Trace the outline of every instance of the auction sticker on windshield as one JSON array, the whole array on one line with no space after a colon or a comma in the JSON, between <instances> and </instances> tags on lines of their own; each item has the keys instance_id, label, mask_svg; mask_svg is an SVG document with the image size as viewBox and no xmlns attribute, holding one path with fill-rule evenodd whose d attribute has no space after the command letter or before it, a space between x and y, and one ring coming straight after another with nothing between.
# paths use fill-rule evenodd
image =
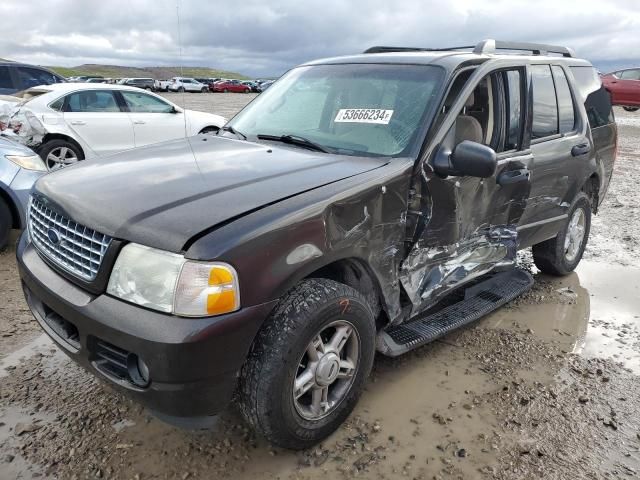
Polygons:
<instances>
[{"instance_id":1,"label":"auction sticker on windshield","mask_svg":"<svg viewBox=\"0 0 640 480\"><path fill-rule=\"evenodd\" d=\"M335 118L334 122L366 123L381 124L388 124L395 110L381 109L362 109L358 108L356 109L340 109Z\"/></svg>"}]
</instances>

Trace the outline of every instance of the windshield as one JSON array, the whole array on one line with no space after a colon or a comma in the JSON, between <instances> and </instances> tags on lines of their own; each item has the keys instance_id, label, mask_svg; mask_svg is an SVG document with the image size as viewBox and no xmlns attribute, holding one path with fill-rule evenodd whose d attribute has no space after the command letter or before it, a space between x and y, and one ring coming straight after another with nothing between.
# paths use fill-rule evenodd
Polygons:
<instances>
[{"instance_id":1,"label":"windshield","mask_svg":"<svg viewBox=\"0 0 640 480\"><path fill-rule=\"evenodd\" d=\"M276 136L288 135L303 138L332 152L355 155L388 156L408 156L418 140L427 113L437 102L437 97L444 73L441 68L432 66L386 64L341 64L298 67L291 71L258 97L235 117L228 125L251 140L263 135Z\"/></svg>"}]
</instances>

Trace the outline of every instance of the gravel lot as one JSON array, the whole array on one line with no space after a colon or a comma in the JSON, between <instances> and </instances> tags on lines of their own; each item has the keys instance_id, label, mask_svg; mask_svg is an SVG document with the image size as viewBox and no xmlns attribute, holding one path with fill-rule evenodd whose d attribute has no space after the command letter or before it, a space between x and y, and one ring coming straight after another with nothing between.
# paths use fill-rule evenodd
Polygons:
<instances>
[{"instance_id":1,"label":"gravel lot","mask_svg":"<svg viewBox=\"0 0 640 480\"><path fill-rule=\"evenodd\" d=\"M367 390L351 418L339 431L315 449L296 453L272 448L248 430L233 407L218 417L215 425L208 431L184 431L164 424L72 363L43 336L28 312L20 291L13 250L0 253L0 478L102 478L147 479L152 478L315 479L360 477L430 479L435 478L556 479L637 478L640 473L640 258L640 115L616 110L620 129L619 153L611 189L594 224L586 257L576 272L560 280L535 273L527 251L521 255L521 264L537 275L534 290L472 326L396 360L378 357ZM230 117L255 96L238 94L166 94L173 102Z\"/></svg>"}]
</instances>

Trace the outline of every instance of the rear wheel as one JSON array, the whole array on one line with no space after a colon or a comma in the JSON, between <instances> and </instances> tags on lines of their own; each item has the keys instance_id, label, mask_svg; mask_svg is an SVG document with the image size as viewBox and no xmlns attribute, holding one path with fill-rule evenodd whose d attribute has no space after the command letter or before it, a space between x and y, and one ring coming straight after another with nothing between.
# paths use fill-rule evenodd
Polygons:
<instances>
[{"instance_id":1,"label":"rear wheel","mask_svg":"<svg viewBox=\"0 0 640 480\"><path fill-rule=\"evenodd\" d=\"M47 142L40 147L39 154L44 161L49 171L53 171L78 162L84 159L83 151L78 146L71 142L65 140L55 139Z\"/></svg>"},{"instance_id":2,"label":"rear wheel","mask_svg":"<svg viewBox=\"0 0 640 480\"><path fill-rule=\"evenodd\" d=\"M226 89L223 89L223 93L228 93L228 89L224 88Z\"/></svg>"},{"instance_id":3,"label":"rear wheel","mask_svg":"<svg viewBox=\"0 0 640 480\"><path fill-rule=\"evenodd\" d=\"M624 110L630 112L634 112L640 109L640 107L628 107L627 106L623 107Z\"/></svg>"},{"instance_id":4,"label":"rear wheel","mask_svg":"<svg viewBox=\"0 0 640 480\"><path fill-rule=\"evenodd\" d=\"M568 215L568 220L564 228L556 237L535 245L532 248L534 263L543 273L559 276L566 275L575 269L582 258L589 236L592 212L590 199L586 194L581 192L574 201Z\"/></svg>"},{"instance_id":5,"label":"rear wheel","mask_svg":"<svg viewBox=\"0 0 640 480\"><path fill-rule=\"evenodd\" d=\"M202 88L201 91L201 93L206 93L208 92L208 88Z\"/></svg>"},{"instance_id":6,"label":"rear wheel","mask_svg":"<svg viewBox=\"0 0 640 480\"><path fill-rule=\"evenodd\" d=\"M250 88L246 88L244 91L245 94L250 93L251 89L250 91Z\"/></svg>"},{"instance_id":7,"label":"rear wheel","mask_svg":"<svg viewBox=\"0 0 640 480\"><path fill-rule=\"evenodd\" d=\"M356 405L372 366L375 348L375 328L374 317L366 299L357 291L346 285L327 279L310 279L302 282L285 296L258 334L242 372L240 381L241 409L248 422L272 443L290 449L305 449L317 443L335 431L348 416Z\"/></svg>"},{"instance_id":8,"label":"rear wheel","mask_svg":"<svg viewBox=\"0 0 640 480\"><path fill-rule=\"evenodd\" d=\"M8 206L4 200L0 199L0 251L4 250L8 244L10 231L12 226L12 216Z\"/></svg>"},{"instance_id":9,"label":"rear wheel","mask_svg":"<svg viewBox=\"0 0 640 480\"><path fill-rule=\"evenodd\" d=\"M180 93L184 93L185 91L184 87L179 87L178 92Z\"/></svg>"}]
</instances>

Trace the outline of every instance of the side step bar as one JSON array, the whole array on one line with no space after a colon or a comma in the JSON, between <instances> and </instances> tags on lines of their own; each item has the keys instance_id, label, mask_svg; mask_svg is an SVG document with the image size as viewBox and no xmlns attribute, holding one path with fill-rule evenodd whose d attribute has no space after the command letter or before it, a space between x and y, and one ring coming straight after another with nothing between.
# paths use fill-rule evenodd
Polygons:
<instances>
[{"instance_id":1,"label":"side step bar","mask_svg":"<svg viewBox=\"0 0 640 480\"><path fill-rule=\"evenodd\" d=\"M378 351L387 356L395 357L433 341L488 314L514 299L530 289L533 284L533 278L528 272L517 269L496 274L466 289L463 300L448 306L436 312L399 325L392 326L378 334L377 345Z\"/></svg>"}]
</instances>

